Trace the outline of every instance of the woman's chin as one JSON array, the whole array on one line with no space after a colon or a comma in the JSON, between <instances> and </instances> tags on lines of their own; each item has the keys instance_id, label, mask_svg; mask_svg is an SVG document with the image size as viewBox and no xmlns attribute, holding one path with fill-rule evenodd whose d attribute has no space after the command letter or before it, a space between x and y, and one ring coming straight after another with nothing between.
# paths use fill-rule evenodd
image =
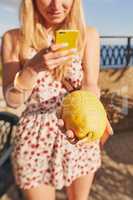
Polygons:
<instances>
[{"instance_id":1,"label":"woman's chin","mask_svg":"<svg viewBox=\"0 0 133 200\"><path fill-rule=\"evenodd\" d=\"M49 18L49 23L50 23L54 25L62 23L64 21L65 17L53 17Z\"/></svg>"}]
</instances>

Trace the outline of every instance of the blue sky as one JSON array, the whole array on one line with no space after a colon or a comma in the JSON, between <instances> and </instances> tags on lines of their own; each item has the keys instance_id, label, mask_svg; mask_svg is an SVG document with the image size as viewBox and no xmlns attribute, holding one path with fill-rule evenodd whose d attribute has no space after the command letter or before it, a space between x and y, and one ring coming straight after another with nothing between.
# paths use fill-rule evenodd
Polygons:
<instances>
[{"instance_id":1,"label":"blue sky","mask_svg":"<svg viewBox=\"0 0 133 200\"><path fill-rule=\"evenodd\" d=\"M101 35L133 35L133 0L80 0L83 1L86 19L87 24L96 27ZM17 27L19 26L18 17L18 9L20 1L21 0L0 0L0 36L7 30L11 28Z\"/></svg>"}]
</instances>

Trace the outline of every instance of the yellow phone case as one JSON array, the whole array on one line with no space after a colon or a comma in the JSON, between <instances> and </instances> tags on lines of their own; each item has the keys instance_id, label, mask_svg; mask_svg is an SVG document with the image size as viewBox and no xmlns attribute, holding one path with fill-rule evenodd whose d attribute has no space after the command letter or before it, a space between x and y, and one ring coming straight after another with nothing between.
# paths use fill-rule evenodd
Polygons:
<instances>
[{"instance_id":1,"label":"yellow phone case","mask_svg":"<svg viewBox=\"0 0 133 200\"><path fill-rule=\"evenodd\" d=\"M79 30L70 30L72 29L68 30L68 29L66 30L61 30L63 29L56 31L55 42L57 43L55 44L68 43L68 46L63 49L77 48L78 37L79 35Z\"/></svg>"}]
</instances>

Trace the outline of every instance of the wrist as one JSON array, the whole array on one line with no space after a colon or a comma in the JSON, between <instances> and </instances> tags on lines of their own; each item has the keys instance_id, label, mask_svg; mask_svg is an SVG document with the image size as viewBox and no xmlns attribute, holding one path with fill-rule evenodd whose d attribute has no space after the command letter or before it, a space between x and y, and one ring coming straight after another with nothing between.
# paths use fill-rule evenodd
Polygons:
<instances>
[{"instance_id":1,"label":"wrist","mask_svg":"<svg viewBox=\"0 0 133 200\"><path fill-rule=\"evenodd\" d=\"M24 69L16 73L14 80L14 87L17 89L21 92L25 91L26 90L31 90L33 87L36 81L37 77L37 72L36 72L30 67L25 67Z\"/></svg>"},{"instance_id":2,"label":"wrist","mask_svg":"<svg viewBox=\"0 0 133 200\"><path fill-rule=\"evenodd\" d=\"M41 67L37 65L39 65L38 59L37 59L35 55L34 57L27 61L25 65L24 64L24 68L27 68L28 67L32 69L32 71L33 71L37 74L41 71Z\"/></svg>"},{"instance_id":3,"label":"wrist","mask_svg":"<svg viewBox=\"0 0 133 200\"><path fill-rule=\"evenodd\" d=\"M46 70L47 72L48 68L45 66L44 62L43 55L49 52L50 50L50 48L45 48L47 49L42 49L39 54L37 54L30 59L26 65L30 66L36 73L38 73Z\"/></svg>"},{"instance_id":4,"label":"wrist","mask_svg":"<svg viewBox=\"0 0 133 200\"><path fill-rule=\"evenodd\" d=\"M5 99L8 106L14 108L18 108L24 101L25 96L24 92L22 92L16 88L15 88L13 84L11 84L7 86L5 94Z\"/></svg>"}]
</instances>

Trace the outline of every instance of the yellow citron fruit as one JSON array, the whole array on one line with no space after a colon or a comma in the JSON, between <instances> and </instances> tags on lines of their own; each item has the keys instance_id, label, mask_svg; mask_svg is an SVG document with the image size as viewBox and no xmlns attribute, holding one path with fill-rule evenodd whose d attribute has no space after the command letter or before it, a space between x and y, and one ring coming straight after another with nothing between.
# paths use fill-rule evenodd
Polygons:
<instances>
[{"instance_id":1,"label":"yellow citron fruit","mask_svg":"<svg viewBox=\"0 0 133 200\"><path fill-rule=\"evenodd\" d=\"M77 90L66 95L63 100L62 109L62 119L64 120L65 126L68 130L69 129L73 130L75 134L78 139L82 139L88 136L88 140L91 141L95 140L100 139L104 132L106 127L107 118L107 114L105 109L102 103L91 91L87 90Z\"/></svg>"}]
</instances>

